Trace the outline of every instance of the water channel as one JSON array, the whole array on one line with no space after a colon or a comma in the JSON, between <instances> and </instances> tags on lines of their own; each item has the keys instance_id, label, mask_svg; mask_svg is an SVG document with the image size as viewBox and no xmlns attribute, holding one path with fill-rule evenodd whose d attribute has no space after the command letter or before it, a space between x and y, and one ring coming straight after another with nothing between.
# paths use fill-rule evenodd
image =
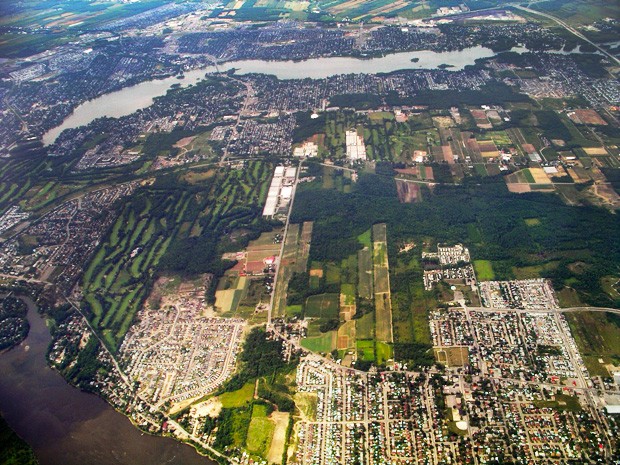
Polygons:
<instances>
[{"instance_id":1,"label":"water channel","mask_svg":"<svg viewBox=\"0 0 620 465\"><path fill-rule=\"evenodd\" d=\"M47 366L45 356L51 337L43 319L38 314L32 301L24 299L28 305L29 335L23 343L8 352L0 354L0 411L7 422L24 440L32 446L41 465L214 465L213 461L199 455L190 447L172 439L143 434L123 415L117 412L97 396L85 393L67 384L61 375Z\"/></svg>"}]
</instances>

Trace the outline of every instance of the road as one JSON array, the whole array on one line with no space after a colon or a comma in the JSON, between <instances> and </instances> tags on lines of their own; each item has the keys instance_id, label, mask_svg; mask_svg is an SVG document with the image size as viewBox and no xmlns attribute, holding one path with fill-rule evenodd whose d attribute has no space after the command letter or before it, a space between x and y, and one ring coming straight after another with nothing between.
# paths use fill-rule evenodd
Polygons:
<instances>
[{"instance_id":1,"label":"road","mask_svg":"<svg viewBox=\"0 0 620 465\"><path fill-rule=\"evenodd\" d=\"M618 65L620 65L620 60L612 55L607 51L595 43L590 40L585 36L568 24L560 19L554 16L547 13L542 12L517 4L511 4L511 6L515 8L526 12L535 15L541 16L545 18L549 19L555 22L574 35L580 39L586 42L594 47L603 54Z\"/></svg>"},{"instance_id":2,"label":"road","mask_svg":"<svg viewBox=\"0 0 620 465\"><path fill-rule=\"evenodd\" d=\"M91 325L87 317L82 313L81 309L72 302L67 296L63 296L67 303L75 310L81 315L85 323L91 332L99 341L104 351L108 353L116 370L118 371L119 375L125 384L131 389L133 384L122 370L117 360L105 343L95 330Z\"/></svg>"},{"instance_id":3,"label":"road","mask_svg":"<svg viewBox=\"0 0 620 465\"><path fill-rule=\"evenodd\" d=\"M293 210L296 190L303 160L300 160L298 165L292 193L289 207L286 219L282 242L279 253L279 257L276 263L276 268L274 276L273 289L271 294L270 303L267 316L267 325L270 325L273 317L272 312L275 300L278 281L280 274L281 261L283 257L290 220L290 217Z\"/></svg>"},{"instance_id":4,"label":"road","mask_svg":"<svg viewBox=\"0 0 620 465\"><path fill-rule=\"evenodd\" d=\"M599 312L608 312L620 315L620 309L615 308L597 307L579 307L559 308L537 309L524 309L504 308L482 307L469 307L468 305L467 310L481 312L514 312L541 313L555 313L578 312L582 311Z\"/></svg>"}]
</instances>

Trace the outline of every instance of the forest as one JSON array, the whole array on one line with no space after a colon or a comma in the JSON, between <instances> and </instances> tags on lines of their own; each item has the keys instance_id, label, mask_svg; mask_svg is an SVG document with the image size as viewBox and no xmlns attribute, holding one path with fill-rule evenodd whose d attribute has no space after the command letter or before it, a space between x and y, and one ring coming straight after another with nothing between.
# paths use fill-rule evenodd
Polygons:
<instances>
[{"instance_id":1,"label":"forest","mask_svg":"<svg viewBox=\"0 0 620 465\"><path fill-rule=\"evenodd\" d=\"M516 195L509 192L501 178L491 177L466 183L462 186L436 186L432 194L426 197L424 202L413 204L400 204L389 185L394 183L392 178L368 175L361 175L356 187L350 194L324 189L317 189L308 184L298 190L292 217L293 222L314 221L313 241L310 256L310 260L327 261L341 261L361 247L356 238L367 229L367 225L382 222L387 223L389 250L390 257L397 255L396 244L401 240L419 237L433 237L436 241L449 243L464 242L476 259L493 261L497 279L513 279L515 267L539 266L551 262L556 266L548 267L541 275L551 278L557 290L569 286L576 290L584 303L599 306L620 306L620 302L601 290L601 280L605 275L618 275L620 259L620 235L616 216L602 209L591 207L573 207L563 204L558 197L534 193ZM528 226L525 219L539 218L536 227Z\"/></svg>"},{"instance_id":2,"label":"forest","mask_svg":"<svg viewBox=\"0 0 620 465\"><path fill-rule=\"evenodd\" d=\"M13 431L2 417L0 417L0 464L5 465L36 465L39 463L32 450L25 441L24 441Z\"/></svg>"}]
</instances>

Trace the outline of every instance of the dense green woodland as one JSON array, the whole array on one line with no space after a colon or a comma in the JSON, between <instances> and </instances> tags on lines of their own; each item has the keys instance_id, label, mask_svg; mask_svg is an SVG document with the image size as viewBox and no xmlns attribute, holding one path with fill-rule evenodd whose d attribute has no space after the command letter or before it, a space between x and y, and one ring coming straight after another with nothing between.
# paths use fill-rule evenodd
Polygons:
<instances>
[{"instance_id":1,"label":"dense green woodland","mask_svg":"<svg viewBox=\"0 0 620 465\"><path fill-rule=\"evenodd\" d=\"M4 419L0 416L0 465L35 465L39 463L32 450L8 425Z\"/></svg>"},{"instance_id":2,"label":"dense green woodland","mask_svg":"<svg viewBox=\"0 0 620 465\"><path fill-rule=\"evenodd\" d=\"M424 202L413 204L400 204L396 198L393 178L367 174L361 176L356 188L351 194L321 189L315 184L302 185L297 192L292 222L315 221L311 251L311 260L343 260L361 247L356 238L367 229L368 224L383 222L387 224L390 257L396 256L398 241L418 237L433 237L439 242L463 242L469 246L474 259L492 260L498 280L513 278L512 267L532 266L559 260L559 266L544 272L558 289L568 285L577 290L584 302L599 306L620 306L620 302L612 299L601 289L600 277L618 273L620 269L620 223L617 216L605 210L592 207L572 207L564 205L557 196L533 193L520 195L509 193L502 178L488 178L477 184L471 182L461 186L437 186ZM535 227L527 226L526 218L539 218L541 223ZM585 265L576 267L569 265L577 261Z\"/></svg>"}]
</instances>

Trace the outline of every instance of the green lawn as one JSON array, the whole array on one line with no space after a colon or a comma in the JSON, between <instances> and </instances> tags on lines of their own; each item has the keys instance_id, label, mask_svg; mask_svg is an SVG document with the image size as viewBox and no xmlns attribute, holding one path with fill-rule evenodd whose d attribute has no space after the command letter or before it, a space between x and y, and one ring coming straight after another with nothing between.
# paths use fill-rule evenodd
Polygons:
<instances>
[{"instance_id":1,"label":"green lawn","mask_svg":"<svg viewBox=\"0 0 620 465\"><path fill-rule=\"evenodd\" d=\"M484 281L493 280L495 277L491 261L487 260L474 260L474 266L478 280Z\"/></svg>"},{"instance_id":2,"label":"green lawn","mask_svg":"<svg viewBox=\"0 0 620 465\"><path fill-rule=\"evenodd\" d=\"M222 404L223 408L235 408L240 407L252 401L254 393L255 383L247 383L240 389L236 391L227 392L219 396L219 399Z\"/></svg>"},{"instance_id":3,"label":"green lawn","mask_svg":"<svg viewBox=\"0 0 620 465\"><path fill-rule=\"evenodd\" d=\"M568 312L566 317L578 347L586 365L592 376L609 376L608 370L598 360L602 359L606 363L620 364L620 316L611 313L593 312Z\"/></svg>"},{"instance_id":4,"label":"green lawn","mask_svg":"<svg viewBox=\"0 0 620 465\"><path fill-rule=\"evenodd\" d=\"M257 417L253 416L250 422L247 437L246 446L249 452L257 454L261 456L265 456L269 449L273 433L275 426L272 421L265 417Z\"/></svg>"},{"instance_id":5,"label":"green lawn","mask_svg":"<svg viewBox=\"0 0 620 465\"><path fill-rule=\"evenodd\" d=\"M330 331L320 336L306 338L301 340L301 345L305 348L314 352L319 352L328 353L332 351L335 346L334 346L333 342L335 331Z\"/></svg>"},{"instance_id":6,"label":"green lawn","mask_svg":"<svg viewBox=\"0 0 620 465\"><path fill-rule=\"evenodd\" d=\"M358 340L356 344L359 359L365 361L374 362L376 357L375 356L375 344L374 340Z\"/></svg>"},{"instance_id":7,"label":"green lawn","mask_svg":"<svg viewBox=\"0 0 620 465\"><path fill-rule=\"evenodd\" d=\"M391 345L386 343L380 342L376 342L376 354L377 364L381 365L385 364L389 359L393 359L393 350Z\"/></svg>"}]
</instances>

